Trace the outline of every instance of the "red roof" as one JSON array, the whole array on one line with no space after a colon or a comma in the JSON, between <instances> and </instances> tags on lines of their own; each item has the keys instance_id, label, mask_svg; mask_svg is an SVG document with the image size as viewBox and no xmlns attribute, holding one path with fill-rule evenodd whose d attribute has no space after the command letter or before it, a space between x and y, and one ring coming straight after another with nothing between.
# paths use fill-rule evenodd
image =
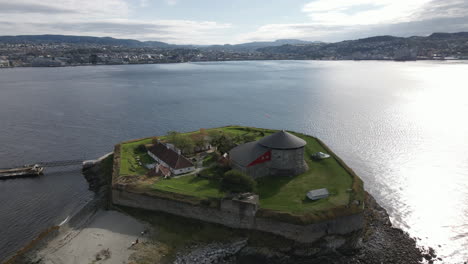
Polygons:
<instances>
[{"instance_id":1,"label":"red roof","mask_svg":"<svg viewBox=\"0 0 468 264\"><path fill-rule=\"evenodd\" d=\"M156 168L155 166L155 171L156 169L157 173L162 175L163 176L167 177L171 175L171 173L170 169L165 166L164 166L161 164L159 164L159 166L158 164Z\"/></svg>"},{"instance_id":2,"label":"red roof","mask_svg":"<svg viewBox=\"0 0 468 264\"><path fill-rule=\"evenodd\" d=\"M183 156L179 154L172 149L168 148L168 147L161 143L157 143L148 148L149 151L157 157L168 165L173 169L180 169L194 166L192 162L191 162Z\"/></svg>"}]
</instances>

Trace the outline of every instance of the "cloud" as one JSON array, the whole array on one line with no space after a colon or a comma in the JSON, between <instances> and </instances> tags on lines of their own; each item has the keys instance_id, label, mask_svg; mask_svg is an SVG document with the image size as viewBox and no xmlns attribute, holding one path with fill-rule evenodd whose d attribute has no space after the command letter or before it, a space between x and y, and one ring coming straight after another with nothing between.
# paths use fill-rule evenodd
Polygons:
<instances>
[{"instance_id":1,"label":"cloud","mask_svg":"<svg viewBox=\"0 0 468 264\"><path fill-rule=\"evenodd\" d=\"M415 12L415 18L419 20L423 20L443 18L457 18L464 17L468 16L468 1L464 0L434 0L427 4L419 11Z\"/></svg>"},{"instance_id":2,"label":"cloud","mask_svg":"<svg viewBox=\"0 0 468 264\"><path fill-rule=\"evenodd\" d=\"M327 25L320 25L312 23L299 23L295 24L270 24L259 27L256 31L240 35L236 43L248 42L255 41L268 41L280 39L292 39L315 40L320 40L324 36L331 34L339 34L345 31L344 27L339 26Z\"/></svg>"},{"instance_id":3,"label":"cloud","mask_svg":"<svg viewBox=\"0 0 468 264\"><path fill-rule=\"evenodd\" d=\"M63 18L65 17L60 15L66 15L65 18L70 19L80 19L103 17L127 17L130 9L126 1L122 0L101 0L97 1L93 0L62 0L58 1L54 0L41 0L40 2L35 0L17 0L13 1L9 0L0 0L0 13L9 15L11 20L20 21L29 20L33 14L35 18L45 18L46 20L56 18ZM7 19L3 15L1 19Z\"/></svg>"},{"instance_id":4,"label":"cloud","mask_svg":"<svg viewBox=\"0 0 468 264\"><path fill-rule=\"evenodd\" d=\"M70 13L76 13L76 11L75 10L58 7L51 6L39 4L14 3L8 2L4 3L0 2L1 7L0 9L0 13L4 14L11 13L38 13L47 14Z\"/></svg>"},{"instance_id":5,"label":"cloud","mask_svg":"<svg viewBox=\"0 0 468 264\"><path fill-rule=\"evenodd\" d=\"M167 4L173 6L171 5L176 5L178 1L179 0L166 0L166 2Z\"/></svg>"},{"instance_id":6,"label":"cloud","mask_svg":"<svg viewBox=\"0 0 468 264\"><path fill-rule=\"evenodd\" d=\"M401 36L418 35L426 35L436 31L452 32L459 31L468 31L468 0L349 0L315 0L304 5L301 10L307 17L302 23L281 24L275 23L261 25L253 30L247 31L247 25L226 23L183 19L163 19L147 17L146 21L139 18L139 11L148 6L150 0L40 0L0 0L0 33L6 35L35 34L54 34L107 36L119 38L132 38L142 40L156 40L181 44L215 44L234 43L292 38L308 40L334 41L386 34ZM183 2L176 0L164 0L159 3L171 5L177 4L177 8L186 8ZM206 9L207 14L216 10Z\"/></svg>"},{"instance_id":7,"label":"cloud","mask_svg":"<svg viewBox=\"0 0 468 264\"><path fill-rule=\"evenodd\" d=\"M176 44L209 44L218 42L223 36L223 31L231 27L231 24L222 24L214 22L205 21L200 22L194 21L174 20L143 21L122 19L115 19L111 20L102 20L86 22L75 21L71 22L54 23L40 22L30 22L14 23L14 31L10 31L13 27L11 22L4 21L0 21L0 31L10 35L17 35L18 30L24 34L56 34L77 35L100 36L106 36L118 38L129 38L141 40L148 40L169 41Z\"/></svg>"},{"instance_id":8,"label":"cloud","mask_svg":"<svg viewBox=\"0 0 468 264\"><path fill-rule=\"evenodd\" d=\"M34 0L16 0L13 5L10 0L0 0L0 32L4 35L39 34L55 34L101 36L106 36L118 38L132 38L142 40L149 40L170 41L177 44L202 44L217 43L223 38L225 30L232 26L227 23L219 23L212 21L168 20L155 19L149 20L143 20L131 18L130 14L138 9L140 4L147 5L147 0L135 3L132 7L124 0L63 0L59 1L53 0L42 0L40 5Z\"/></svg>"},{"instance_id":9,"label":"cloud","mask_svg":"<svg viewBox=\"0 0 468 264\"><path fill-rule=\"evenodd\" d=\"M304 6L302 10L311 18L312 22L329 25L365 25L385 23L389 23L406 22L411 20L411 15L431 0L381 0L377 1L373 0L356 0L352 1L330 0L318 0L309 3Z\"/></svg>"},{"instance_id":10,"label":"cloud","mask_svg":"<svg viewBox=\"0 0 468 264\"><path fill-rule=\"evenodd\" d=\"M149 0L140 0L139 6L142 7L147 7L148 5Z\"/></svg>"},{"instance_id":11,"label":"cloud","mask_svg":"<svg viewBox=\"0 0 468 264\"><path fill-rule=\"evenodd\" d=\"M294 38L307 40L338 41L380 35L413 36L418 35L428 35L434 32L449 32L468 31L468 0L417 0L413 1L387 0L376 1L372 0L358 0L345 2L337 0L318 0L305 5L302 10L310 17L310 21L304 23L286 24L270 24L261 26L255 31L240 35L236 42L261 41L273 40L283 38Z\"/></svg>"}]
</instances>

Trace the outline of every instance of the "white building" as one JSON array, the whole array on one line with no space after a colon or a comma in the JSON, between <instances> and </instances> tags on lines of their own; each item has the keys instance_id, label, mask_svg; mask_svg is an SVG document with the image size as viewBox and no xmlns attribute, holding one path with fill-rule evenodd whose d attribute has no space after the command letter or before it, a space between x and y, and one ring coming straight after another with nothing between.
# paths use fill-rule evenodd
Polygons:
<instances>
[{"instance_id":1,"label":"white building","mask_svg":"<svg viewBox=\"0 0 468 264\"><path fill-rule=\"evenodd\" d=\"M191 172L195 170L194 164L178 152L163 143L159 142L149 147L148 148L148 154L158 163L163 165L167 167L171 170L172 174L177 175Z\"/></svg>"}]
</instances>

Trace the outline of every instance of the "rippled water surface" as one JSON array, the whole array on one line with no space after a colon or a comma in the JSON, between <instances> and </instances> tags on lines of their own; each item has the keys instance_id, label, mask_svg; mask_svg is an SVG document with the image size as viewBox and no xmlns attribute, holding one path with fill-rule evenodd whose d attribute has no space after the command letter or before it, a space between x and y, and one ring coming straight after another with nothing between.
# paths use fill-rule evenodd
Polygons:
<instances>
[{"instance_id":1,"label":"rippled water surface","mask_svg":"<svg viewBox=\"0 0 468 264\"><path fill-rule=\"evenodd\" d=\"M458 263L468 260L468 107L467 62L360 62L263 61L259 62L233 62L55 68L21 68L0 70L0 167L37 161L83 158L94 158L112 150L113 145L122 140L163 134L170 130L187 131L231 124L294 130L320 137L336 151L365 181L365 186L390 213L393 223L419 239L419 244L433 246L445 262ZM41 178L0 181L0 259L5 258L50 225L58 224L92 198L84 179L76 170L51 171Z\"/></svg>"}]
</instances>

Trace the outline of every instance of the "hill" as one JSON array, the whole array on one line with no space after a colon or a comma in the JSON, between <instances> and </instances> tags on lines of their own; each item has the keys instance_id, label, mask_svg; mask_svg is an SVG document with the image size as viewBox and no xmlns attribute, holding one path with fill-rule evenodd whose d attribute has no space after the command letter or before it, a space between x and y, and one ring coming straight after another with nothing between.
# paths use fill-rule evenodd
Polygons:
<instances>
[{"instance_id":1,"label":"hill","mask_svg":"<svg viewBox=\"0 0 468 264\"><path fill-rule=\"evenodd\" d=\"M232 45L231 44L219 45L215 45L204 47L204 49L219 51L242 52L253 52L259 49L267 47L278 47L284 45L304 45L309 44L320 43L322 42L313 42L294 39L281 39L273 41L255 42L251 42Z\"/></svg>"},{"instance_id":2,"label":"hill","mask_svg":"<svg viewBox=\"0 0 468 264\"><path fill-rule=\"evenodd\" d=\"M136 40L130 39L119 39L108 37L75 36L69 35L21 35L17 36L0 36L0 43L21 44L21 43L28 44L50 44L57 43L80 44L110 45L115 46L140 47L169 47L174 46L163 42L155 41L148 41L144 42Z\"/></svg>"},{"instance_id":3,"label":"hill","mask_svg":"<svg viewBox=\"0 0 468 264\"><path fill-rule=\"evenodd\" d=\"M468 32L461 32L457 33L435 33L426 37L415 36L406 38L391 36L376 36L354 40L350 40L333 43L324 43L304 44L298 45L290 44L274 47L264 47L257 50L261 52L272 55L289 55L294 58L313 59L388 59L403 60L426 59L441 57L455 56L460 57L468 56Z\"/></svg>"},{"instance_id":4,"label":"hill","mask_svg":"<svg viewBox=\"0 0 468 264\"><path fill-rule=\"evenodd\" d=\"M76 36L70 35L53 35L48 34L44 35L29 35L7 36L0 36L0 43L17 44L65 44L88 45L120 46L133 48L138 47L167 48L197 48L203 50L231 51L242 52L254 51L259 48L275 46L279 46L287 44L292 44L296 45L305 44L310 44L311 42L293 39L284 39L267 42L252 42L233 45L229 44L223 45L178 45L157 41L142 41L131 39L120 39L109 37Z\"/></svg>"}]
</instances>

